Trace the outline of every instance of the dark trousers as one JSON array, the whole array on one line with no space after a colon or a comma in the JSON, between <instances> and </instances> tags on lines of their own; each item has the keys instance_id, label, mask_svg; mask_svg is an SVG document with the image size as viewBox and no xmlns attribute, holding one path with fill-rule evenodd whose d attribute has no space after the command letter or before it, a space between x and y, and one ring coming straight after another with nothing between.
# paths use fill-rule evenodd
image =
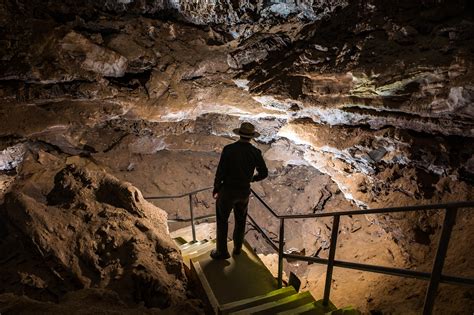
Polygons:
<instances>
[{"instance_id":1,"label":"dark trousers","mask_svg":"<svg viewBox=\"0 0 474 315\"><path fill-rule=\"evenodd\" d=\"M216 202L216 217L217 231L216 235L217 251L220 253L225 253L228 251L227 246L228 221L231 212L234 208L234 213L235 225L233 235L234 248L239 249L242 247L245 233L246 221L250 192L247 190L234 190L223 187L219 192L218 198Z\"/></svg>"}]
</instances>

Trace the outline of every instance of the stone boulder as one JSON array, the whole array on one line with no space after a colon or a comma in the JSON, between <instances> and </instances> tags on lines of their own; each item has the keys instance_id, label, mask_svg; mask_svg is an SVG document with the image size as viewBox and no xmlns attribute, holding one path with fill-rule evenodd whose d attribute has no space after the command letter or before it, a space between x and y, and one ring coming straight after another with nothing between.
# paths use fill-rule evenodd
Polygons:
<instances>
[{"instance_id":1,"label":"stone boulder","mask_svg":"<svg viewBox=\"0 0 474 315\"><path fill-rule=\"evenodd\" d=\"M84 36L71 30L59 43L59 49L58 53L60 62L64 65L65 69L72 74L87 72L83 76L88 77L91 73L101 76L116 77L120 77L124 75L127 68L128 61L125 57L114 51L100 46L96 44Z\"/></svg>"},{"instance_id":2,"label":"stone boulder","mask_svg":"<svg viewBox=\"0 0 474 315\"><path fill-rule=\"evenodd\" d=\"M157 62L155 53L151 49L142 46L133 39L133 37L127 34L119 34L114 36L107 42L107 47L117 52L121 55L126 57L128 61L128 65L127 72L136 73L143 72L152 68L156 65Z\"/></svg>"},{"instance_id":3,"label":"stone boulder","mask_svg":"<svg viewBox=\"0 0 474 315\"><path fill-rule=\"evenodd\" d=\"M187 282L180 253L168 233L167 214L144 199L140 191L128 183L121 182L97 167L67 164L60 159L53 160L46 166L38 163L30 154L23 163L19 178L5 198L4 204L0 209L0 219L5 233L0 244L0 251L11 251L8 256L23 257L20 265L14 258L3 261L0 283L4 283L0 292L21 293L27 285L29 297L56 302L54 298L47 297L46 291L60 299L64 293L82 289L102 289L114 291L125 305L167 308L182 305L186 299ZM35 265L28 269L25 265Z\"/></svg>"}]
</instances>

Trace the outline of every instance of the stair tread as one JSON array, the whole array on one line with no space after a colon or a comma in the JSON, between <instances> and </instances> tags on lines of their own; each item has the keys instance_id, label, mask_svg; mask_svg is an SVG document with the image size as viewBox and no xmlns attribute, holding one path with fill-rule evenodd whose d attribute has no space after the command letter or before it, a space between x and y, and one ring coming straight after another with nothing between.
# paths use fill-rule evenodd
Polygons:
<instances>
[{"instance_id":1,"label":"stair tread","mask_svg":"<svg viewBox=\"0 0 474 315\"><path fill-rule=\"evenodd\" d=\"M232 256L226 260L213 260L207 252L197 255L190 260L190 266L194 269L201 284L206 284L205 292L209 296L214 296L217 304L213 307L217 313L219 306L254 297L266 294L277 289L277 282L271 273L254 252L252 248L245 242L240 255ZM228 247L230 253L233 249L233 243L229 242Z\"/></svg>"},{"instance_id":2,"label":"stair tread","mask_svg":"<svg viewBox=\"0 0 474 315\"><path fill-rule=\"evenodd\" d=\"M173 239L178 246L181 246L187 243L189 243L182 237L181 236L177 237L173 238Z\"/></svg>"},{"instance_id":3,"label":"stair tread","mask_svg":"<svg viewBox=\"0 0 474 315\"><path fill-rule=\"evenodd\" d=\"M190 262L190 260L196 257L198 257L205 254L209 255L209 253L215 246L215 241L213 240L201 245L198 247L194 249L182 253L183 260L186 266L189 266Z\"/></svg>"},{"instance_id":4,"label":"stair tread","mask_svg":"<svg viewBox=\"0 0 474 315\"><path fill-rule=\"evenodd\" d=\"M278 313L278 315L283 315L302 314L307 314L322 315L326 314L326 313L323 308L318 305L314 302L310 302L310 303L305 304L296 308L295 308Z\"/></svg>"},{"instance_id":5,"label":"stair tread","mask_svg":"<svg viewBox=\"0 0 474 315\"><path fill-rule=\"evenodd\" d=\"M208 242L207 240L203 240L192 244L191 245L184 248L180 248L182 254L188 253L188 252L192 251L202 245Z\"/></svg>"},{"instance_id":6,"label":"stair tread","mask_svg":"<svg viewBox=\"0 0 474 315\"><path fill-rule=\"evenodd\" d=\"M315 305L316 305L324 310L326 313L337 310L337 308L330 300L327 307L323 305L323 301L322 299L315 301Z\"/></svg>"},{"instance_id":7,"label":"stair tread","mask_svg":"<svg viewBox=\"0 0 474 315\"><path fill-rule=\"evenodd\" d=\"M295 289L291 286L287 286L289 287L284 287L280 289L274 290L266 294L261 295L229 303L225 304L220 307L221 314L227 314L230 312L234 312L242 309L251 307L273 301L278 300L287 296L292 295L297 293Z\"/></svg>"},{"instance_id":8,"label":"stair tread","mask_svg":"<svg viewBox=\"0 0 474 315\"><path fill-rule=\"evenodd\" d=\"M304 292L291 295L286 297L279 300L266 303L253 307L244 309L237 312L230 314L275 314L279 312L295 308L300 306L314 301L314 299L310 293L311 292Z\"/></svg>"},{"instance_id":9,"label":"stair tread","mask_svg":"<svg viewBox=\"0 0 474 315\"><path fill-rule=\"evenodd\" d=\"M188 247L198 242L199 241L192 241L188 242L179 246L180 250L186 249Z\"/></svg>"},{"instance_id":10,"label":"stair tread","mask_svg":"<svg viewBox=\"0 0 474 315\"><path fill-rule=\"evenodd\" d=\"M182 256L184 257L185 256L189 258L193 258L205 253L210 252L211 249L215 248L215 241L210 241L206 243L188 252L187 252Z\"/></svg>"}]
</instances>

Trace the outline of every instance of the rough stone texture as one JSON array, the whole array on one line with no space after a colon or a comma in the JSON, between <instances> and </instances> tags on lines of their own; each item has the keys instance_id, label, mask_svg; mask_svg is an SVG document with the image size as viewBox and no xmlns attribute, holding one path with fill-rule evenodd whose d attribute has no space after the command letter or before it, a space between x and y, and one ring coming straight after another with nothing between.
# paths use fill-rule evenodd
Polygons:
<instances>
[{"instance_id":1,"label":"rough stone texture","mask_svg":"<svg viewBox=\"0 0 474 315\"><path fill-rule=\"evenodd\" d=\"M439 203L460 200L470 200L474 194L473 186L461 177L466 160L460 161L461 156L468 158L473 154L471 146L467 146L463 139L454 137L446 139L439 136L435 141L423 134L401 132L392 128L381 129L376 132L345 127L332 127L322 126L306 121L299 121L280 129L282 135L292 139L301 145L309 145L311 149L304 152L304 160L332 178L336 182L347 198L359 202L361 206L374 208L383 207L387 205L402 206L418 203ZM427 251L426 245L435 239L434 234L439 230L442 220L439 213L410 213L401 215L385 215L371 219L387 230L408 255L408 259L419 263L432 260L434 253Z\"/></svg>"},{"instance_id":2,"label":"rough stone texture","mask_svg":"<svg viewBox=\"0 0 474 315\"><path fill-rule=\"evenodd\" d=\"M376 0L364 1L263 2L233 1L82 1L46 1L20 0L0 3L0 120L0 160L4 169L0 174L0 192L14 191L13 180L21 178L23 149L38 152L38 161L45 169L54 158L78 162L78 155L103 167L119 179L129 181L148 195L176 194L211 185L219 153L243 119L255 123L262 136L256 140L270 165L271 178L255 187L281 213L313 213L353 208L435 203L467 199L472 201L474 176L473 127L473 3L467 0L441 1ZM340 252L350 259L429 271L442 218L439 214L427 213L352 218L343 223L344 243ZM334 300L371 312L418 312L423 299L423 285L419 283L413 296L408 292L413 283L344 272L335 282ZM325 257L328 251L330 220L314 222L292 223L287 241L290 250ZM461 212L447 266L450 274L471 269L470 216ZM472 308L472 291L460 289L451 295L440 293L439 313ZM315 266L289 264L308 281L306 287L318 296L323 271ZM212 212L214 203L210 194L200 193L193 202L198 215ZM187 201L163 202L163 207L173 217L187 217ZM262 210L256 214L272 234L279 228ZM42 287L44 282L24 271L21 280ZM249 237L260 251L268 251L250 227ZM25 295L40 298L26 289ZM61 281L47 288L61 287ZM360 290L351 290L357 281ZM395 307L390 299L400 301ZM41 299L51 299L50 293Z\"/></svg>"},{"instance_id":3,"label":"rough stone texture","mask_svg":"<svg viewBox=\"0 0 474 315\"><path fill-rule=\"evenodd\" d=\"M115 292L105 289L83 289L68 293L62 298L60 303L42 302L24 296L20 296L9 293L4 294L0 294L0 311L5 313L38 314L85 314L128 314L132 315L147 314L160 314L164 315L181 314L201 314L190 302L181 306L171 307L163 311L156 308L147 308L143 306L135 307L131 307L126 305Z\"/></svg>"},{"instance_id":4,"label":"rough stone texture","mask_svg":"<svg viewBox=\"0 0 474 315\"><path fill-rule=\"evenodd\" d=\"M289 48L285 45L262 63L257 55L253 63L244 57L241 61L251 69L245 76L249 79L249 90L260 94L274 95L281 100L290 99L300 104L299 117L309 117L319 123L355 125L367 124L376 129L387 125L427 132L473 136L472 116L473 108L472 90L474 34L472 28L473 19L467 2L459 1L456 6L450 2L443 2L435 7L414 3L397 6L387 1L357 1L332 16L329 22L317 22L301 30ZM264 39L252 45L265 45ZM230 65L240 64L234 61Z\"/></svg>"},{"instance_id":5,"label":"rough stone texture","mask_svg":"<svg viewBox=\"0 0 474 315\"><path fill-rule=\"evenodd\" d=\"M182 21L200 25L214 24L221 25L232 25L240 23L248 23L265 22L273 20L279 21L292 16L305 20L312 20L326 16L333 11L348 4L348 0L322 0L296 1L292 0L286 1L267 1L259 0L255 1L243 0L234 1L226 0L196 1L156 0L116 0L94 1L88 0L79 5L72 1L64 1L60 5L51 0L41 5L56 14L63 14L65 18L72 18L73 14L81 13L80 9L84 7L88 8L84 15L90 14L96 11L119 13L173 15ZM28 1L22 0L21 4L25 10L32 10L35 6L35 1Z\"/></svg>"},{"instance_id":6,"label":"rough stone texture","mask_svg":"<svg viewBox=\"0 0 474 315\"><path fill-rule=\"evenodd\" d=\"M1 212L1 221L6 228L0 245L3 253L9 253L2 260L1 282L7 285L1 289L21 294L27 286L30 297L55 301L62 296L62 292L87 288L97 288L109 290L121 304L131 306L141 304L147 307L167 308L181 305L186 299L187 282L179 252L169 236L165 212L144 200L141 192L130 184L122 182L91 164L87 166L81 166L81 160L77 158L77 164L70 161L65 165L62 159L39 151L37 160L30 155L23 164L20 174L22 180L17 180L5 199Z\"/></svg>"},{"instance_id":7,"label":"rough stone texture","mask_svg":"<svg viewBox=\"0 0 474 315\"><path fill-rule=\"evenodd\" d=\"M127 59L119 54L107 50L93 43L83 36L75 32L69 32L61 41L59 45L59 58L64 64L72 62L74 66L78 66L79 70L75 68L68 70L73 73L81 73L81 70L98 74L101 76L115 77L119 77L123 76L127 67ZM108 45L114 48L115 41L114 41ZM74 65L78 60L82 60L78 65Z\"/></svg>"}]
</instances>

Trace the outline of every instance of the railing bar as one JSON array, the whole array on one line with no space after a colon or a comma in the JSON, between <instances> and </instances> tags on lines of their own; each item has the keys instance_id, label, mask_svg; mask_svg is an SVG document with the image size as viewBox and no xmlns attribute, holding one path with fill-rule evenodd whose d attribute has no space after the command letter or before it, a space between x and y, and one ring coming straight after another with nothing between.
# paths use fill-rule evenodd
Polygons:
<instances>
[{"instance_id":1,"label":"railing bar","mask_svg":"<svg viewBox=\"0 0 474 315\"><path fill-rule=\"evenodd\" d=\"M472 278L468 278L460 277L445 275L441 275L440 282L440 283L453 284L469 286L474 286L474 279Z\"/></svg>"},{"instance_id":2,"label":"railing bar","mask_svg":"<svg viewBox=\"0 0 474 315\"><path fill-rule=\"evenodd\" d=\"M177 218L173 219L167 219L168 222L190 222L191 220L191 218ZM204 219L214 217L217 215L215 214L211 214L202 216L198 217L195 217L194 219L195 221Z\"/></svg>"},{"instance_id":3,"label":"railing bar","mask_svg":"<svg viewBox=\"0 0 474 315\"><path fill-rule=\"evenodd\" d=\"M285 254L284 252L283 257L283 258L287 258L309 262L321 264L326 264L328 263L328 259L318 257L306 256L291 254Z\"/></svg>"},{"instance_id":4,"label":"railing bar","mask_svg":"<svg viewBox=\"0 0 474 315\"><path fill-rule=\"evenodd\" d=\"M284 223L285 225L284 219L280 219L279 241L278 254L278 278L277 282L278 288L282 288L283 266L284 246Z\"/></svg>"},{"instance_id":5,"label":"railing bar","mask_svg":"<svg viewBox=\"0 0 474 315\"><path fill-rule=\"evenodd\" d=\"M423 280L429 280L430 276L430 273L411 270L379 266L357 263L344 261L334 260L334 266L342 268L353 269L370 272L380 273L389 275L406 277L415 278ZM440 282L450 284L460 284L470 286L474 286L474 278L469 278L459 277L447 275L442 275ZM296 255L292 254L284 254L283 257L298 260L321 264L328 264L328 259L316 257Z\"/></svg>"},{"instance_id":6,"label":"railing bar","mask_svg":"<svg viewBox=\"0 0 474 315\"><path fill-rule=\"evenodd\" d=\"M332 281L332 276L334 264L335 254L337 246L337 241L339 228L340 216L335 216L333 219L333 224L331 233L330 248L328 259L326 275L325 286L323 300L323 305L328 307L329 303L330 293Z\"/></svg>"},{"instance_id":7,"label":"railing bar","mask_svg":"<svg viewBox=\"0 0 474 315\"><path fill-rule=\"evenodd\" d=\"M428 280L430 276L430 273L410 270L379 266L357 263L344 261L334 260L334 266L343 268L380 273L392 275L418 278ZM285 258L288 258L321 264L328 264L328 259L316 257L312 257L304 256L289 254L284 254Z\"/></svg>"},{"instance_id":8,"label":"railing bar","mask_svg":"<svg viewBox=\"0 0 474 315\"><path fill-rule=\"evenodd\" d=\"M438 288L440 281L445 259L447 252L453 226L455 223L457 211L457 208L447 208L445 212L445 216L436 254L432 269L430 280L426 293L424 305L423 310L423 315L428 315L432 314L433 309Z\"/></svg>"},{"instance_id":9,"label":"railing bar","mask_svg":"<svg viewBox=\"0 0 474 315\"><path fill-rule=\"evenodd\" d=\"M205 188L199 189L194 191L188 192L181 195L177 195L159 196L149 196L143 198L147 200L156 199L173 199L187 197L185 196L196 194L203 191L209 190L214 187L207 187Z\"/></svg>"},{"instance_id":10,"label":"railing bar","mask_svg":"<svg viewBox=\"0 0 474 315\"><path fill-rule=\"evenodd\" d=\"M258 231L265 239L273 249L277 252L278 252L278 248L270 238L256 222L249 214L248 217L250 221L251 221L254 226Z\"/></svg>"},{"instance_id":11,"label":"railing bar","mask_svg":"<svg viewBox=\"0 0 474 315\"><path fill-rule=\"evenodd\" d=\"M193 205L192 194L190 194L189 197L189 207L191 220L192 236L194 242L197 240L196 237L195 222L193 209Z\"/></svg>"},{"instance_id":12,"label":"railing bar","mask_svg":"<svg viewBox=\"0 0 474 315\"><path fill-rule=\"evenodd\" d=\"M329 213L307 214L283 215L279 215L252 189L251 190L252 194L269 210L271 214L277 218L294 219L316 218L333 216L373 214L400 212L405 212L425 210L439 210L447 208L465 208L474 207L474 201L468 201L451 203L428 205L423 205L404 207L380 208L361 210L349 210ZM180 195L162 196L154 196L144 197L148 200L157 199L172 199L184 197L213 188L214 187L207 187Z\"/></svg>"},{"instance_id":13,"label":"railing bar","mask_svg":"<svg viewBox=\"0 0 474 315\"><path fill-rule=\"evenodd\" d=\"M278 218L280 218L280 217L259 195L252 189L251 190L252 194L268 209L272 215Z\"/></svg>"},{"instance_id":14,"label":"railing bar","mask_svg":"<svg viewBox=\"0 0 474 315\"><path fill-rule=\"evenodd\" d=\"M416 278L425 280L429 279L430 273L411 270L395 268L380 266L363 264L343 261L335 261L335 266L344 268L355 269L372 272L385 274L389 275Z\"/></svg>"},{"instance_id":15,"label":"railing bar","mask_svg":"<svg viewBox=\"0 0 474 315\"><path fill-rule=\"evenodd\" d=\"M304 214L286 215L282 215L278 216L279 218L292 219L296 219L315 218L337 216L352 215L375 214L385 213L400 212L405 212L427 210L442 210L448 207L451 208L465 208L474 207L474 202L462 202L458 203L445 204L427 205L407 207L385 208L370 209L362 210L354 210L335 212L312 214Z\"/></svg>"}]
</instances>

